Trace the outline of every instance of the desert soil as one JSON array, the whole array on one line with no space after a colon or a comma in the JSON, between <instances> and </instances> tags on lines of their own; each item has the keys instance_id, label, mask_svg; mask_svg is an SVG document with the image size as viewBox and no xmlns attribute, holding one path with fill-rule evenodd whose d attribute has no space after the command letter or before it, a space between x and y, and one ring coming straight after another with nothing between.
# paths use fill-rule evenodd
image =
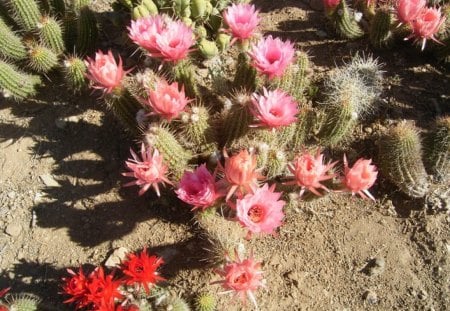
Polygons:
<instances>
[{"instance_id":1,"label":"desert soil","mask_svg":"<svg viewBox=\"0 0 450 311\"><path fill-rule=\"evenodd\" d=\"M48 82L40 98L19 103L0 100L0 288L11 286L13 291L34 293L58 310L71 309L62 304L59 285L66 268L87 265L96 266L104 263L114 249L124 247L132 251L147 247L153 252L163 257L167 263L162 272L172 289L189 300L202 290L221 292L219 285L209 285L220 278L201 261L204 250L198 248L202 233L196 225L189 210L174 200L164 199L158 201L152 193L138 198L136 188L121 188L125 180L121 175L130 146L135 147L134 142L96 99L88 94L81 96L70 95L56 78ZM266 287L256 295L261 310L448 310L450 303L450 213L431 211L423 200L412 200L396 191L381 175L372 192L378 200L374 203L344 194L332 194L319 199L302 201L286 210L285 222L275 237L254 238L247 246L263 264ZM292 41L311 55L315 74L319 78L358 51L375 55L384 66L385 81L380 108L374 116L355 131L356 143L348 147L347 152L377 159L375 138L386 127L403 119L414 120L425 132L434 117L450 112L450 79L448 71L426 54L421 54L406 42L389 51L372 51L365 39L352 42L336 39L323 14L300 0L270 1L254 1L263 14L263 31ZM230 295L219 295L219 310L252 310L251 305L241 307ZM95 3L99 16L107 21L111 14L107 2ZM105 26L103 35L108 39L101 48L111 47L120 50L118 37L113 39ZM441 207L449 209L448 196L441 198ZM130 52L121 50L125 59Z\"/></svg>"}]
</instances>

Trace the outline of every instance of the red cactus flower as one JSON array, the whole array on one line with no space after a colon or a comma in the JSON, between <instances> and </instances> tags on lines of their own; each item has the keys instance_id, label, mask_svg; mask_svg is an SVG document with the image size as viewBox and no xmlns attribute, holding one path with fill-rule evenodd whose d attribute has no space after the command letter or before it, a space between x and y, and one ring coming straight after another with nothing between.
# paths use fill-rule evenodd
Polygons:
<instances>
[{"instance_id":1,"label":"red cactus flower","mask_svg":"<svg viewBox=\"0 0 450 311\"><path fill-rule=\"evenodd\" d=\"M349 168L346 156L344 154L344 173L343 182L347 189L354 195L355 193L359 194L362 198L369 198L375 201L375 199L372 195L368 190L376 181L378 172L376 166L371 164L371 159L367 160L361 158L356 161L352 168Z\"/></svg>"},{"instance_id":2,"label":"red cactus flower","mask_svg":"<svg viewBox=\"0 0 450 311\"><path fill-rule=\"evenodd\" d=\"M119 290L119 286L121 285L121 280L113 280L114 276L113 274L105 275L104 271L102 267L98 267L90 274L86 283L86 300L93 305L96 310L114 310L115 303L116 299L122 299L123 297Z\"/></svg>"},{"instance_id":3,"label":"red cactus flower","mask_svg":"<svg viewBox=\"0 0 450 311\"><path fill-rule=\"evenodd\" d=\"M4 296L5 294L6 296L6 294L10 289L10 287L0 290L0 298Z\"/></svg>"},{"instance_id":4,"label":"red cactus flower","mask_svg":"<svg viewBox=\"0 0 450 311\"><path fill-rule=\"evenodd\" d=\"M125 284L130 285L137 284L137 286L143 286L147 294L150 292L150 287L160 281L165 279L158 274L157 269L164 263L163 259L155 256L149 256L145 247L142 252L137 255L132 253L128 254L128 258L122 264L122 271L125 275Z\"/></svg>"},{"instance_id":5,"label":"red cactus flower","mask_svg":"<svg viewBox=\"0 0 450 311\"><path fill-rule=\"evenodd\" d=\"M80 267L77 275L72 269L67 269L67 272L73 276L69 277L64 277L63 280L65 283L62 287L64 293L68 295L73 296L63 302L68 303L76 302L76 309L80 309L88 305L89 303L86 298L87 289L86 285L87 279L81 267Z\"/></svg>"}]
</instances>

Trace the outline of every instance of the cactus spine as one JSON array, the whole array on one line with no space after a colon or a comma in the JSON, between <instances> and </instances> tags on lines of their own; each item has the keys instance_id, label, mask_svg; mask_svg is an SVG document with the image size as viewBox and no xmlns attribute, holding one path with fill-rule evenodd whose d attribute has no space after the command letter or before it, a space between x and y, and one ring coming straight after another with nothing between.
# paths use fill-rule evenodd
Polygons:
<instances>
[{"instance_id":1,"label":"cactus spine","mask_svg":"<svg viewBox=\"0 0 450 311\"><path fill-rule=\"evenodd\" d=\"M209 59L219 54L219 51L217 46L215 42L204 38L203 39L202 38L198 44L198 46L199 50L203 56L207 59Z\"/></svg>"},{"instance_id":2,"label":"cactus spine","mask_svg":"<svg viewBox=\"0 0 450 311\"><path fill-rule=\"evenodd\" d=\"M182 125L183 129L182 132L182 137L186 137L194 146L194 148L201 152L212 152L216 150L217 146L215 142L215 136L212 128L210 124L210 116L208 110L203 106L195 106L191 108L191 113L186 115L187 121Z\"/></svg>"},{"instance_id":3,"label":"cactus spine","mask_svg":"<svg viewBox=\"0 0 450 311\"><path fill-rule=\"evenodd\" d=\"M37 3L33 0L11 0L10 3L14 16L17 22L22 26L25 31L31 31L35 29L40 21L41 17Z\"/></svg>"},{"instance_id":4,"label":"cactus spine","mask_svg":"<svg viewBox=\"0 0 450 311\"><path fill-rule=\"evenodd\" d=\"M117 94L112 94L106 97L105 101L107 105L112 111L116 117L125 127L128 130L134 135L138 134L140 130L136 118L138 112L142 107L137 101L130 93L127 89L121 88L123 89L116 90Z\"/></svg>"},{"instance_id":5,"label":"cactus spine","mask_svg":"<svg viewBox=\"0 0 450 311\"><path fill-rule=\"evenodd\" d=\"M256 70L250 65L248 57L245 53L240 53L237 60L236 67L236 71L233 84L237 88L244 88L251 92L255 91L257 87L257 83Z\"/></svg>"},{"instance_id":6,"label":"cactus spine","mask_svg":"<svg viewBox=\"0 0 450 311\"><path fill-rule=\"evenodd\" d=\"M380 8L376 12L371 22L369 34L369 38L372 45L377 48L381 48L386 46L391 43L392 36L391 27L392 21L392 17L389 9Z\"/></svg>"},{"instance_id":7,"label":"cactus spine","mask_svg":"<svg viewBox=\"0 0 450 311\"><path fill-rule=\"evenodd\" d=\"M72 90L76 93L82 90L87 84L85 76L87 69L86 65L83 60L77 57L73 56L64 61L64 69L67 83Z\"/></svg>"},{"instance_id":8,"label":"cactus spine","mask_svg":"<svg viewBox=\"0 0 450 311\"><path fill-rule=\"evenodd\" d=\"M417 129L413 125L403 122L390 130L379 142L379 158L381 171L387 177L405 193L410 196L416 198L422 197L427 193L429 185L428 186L427 175L422 160L422 147Z\"/></svg>"},{"instance_id":9,"label":"cactus spine","mask_svg":"<svg viewBox=\"0 0 450 311\"><path fill-rule=\"evenodd\" d=\"M1 17L0 20L0 56L8 59L19 60L25 59L27 57L27 53L25 47L21 41L20 37L17 36L5 23Z\"/></svg>"},{"instance_id":10,"label":"cactus spine","mask_svg":"<svg viewBox=\"0 0 450 311\"><path fill-rule=\"evenodd\" d=\"M445 117L442 117L436 120L435 127L429 135L427 141L425 159L430 171L434 176L436 180L446 183L450 182L450 115Z\"/></svg>"},{"instance_id":11,"label":"cactus spine","mask_svg":"<svg viewBox=\"0 0 450 311\"><path fill-rule=\"evenodd\" d=\"M62 17L64 16L66 12L66 8L65 1L63 0L50 0L51 6L51 12L56 16Z\"/></svg>"},{"instance_id":12,"label":"cactus spine","mask_svg":"<svg viewBox=\"0 0 450 311\"><path fill-rule=\"evenodd\" d=\"M215 311L216 309L216 300L214 296L209 293L201 293L200 295L196 297L195 302L195 311Z\"/></svg>"},{"instance_id":13,"label":"cactus spine","mask_svg":"<svg viewBox=\"0 0 450 311\"><path fill-rule=\"evenodd\" d=\"M44 73L48 72L58 64L58 58L56 54L49 49L41 45L35 45L30 47L29 54L29 64L32 69L38 72Z\"/></svg>"},{"instance_id":14,"label":"cactus spine","mask_svg":"<svg viewBox=\"0 0 450 311\"><path fill-rule=\"evenodd\" d=\"M62 31L60 24L52 17L48 16L43 17L38 27L40 33L40 37L47 47L57 54L63 53L65 49L63 40Z\"/></svg>"},{"instance_id":15,"label":"cactus spine","mask_svg":"<svg viewBox=\"0 0 450 311\"><path fill-rule=\"evenodd\" d=\"M287 163L286 159L286 155L284 151L276 149L277 148L271 148L268 152L267 160L266 165L266 170L267 174L266 175L268 179L271 179L275 177L283 174L286 168Z\"/></svg>"},{"instance_id":16,"label":"cactus spine","mask_svg":"<svg viewBox=\"0 0 450 311\"><path fill-rule=\"evenodd\" d=\"M163 156L165 162L168 166L169 170L172 174L174 180L178 180L182 175L188 166L188 162L192 157L191 153L183 148L180 143L176 140L175 136L166 128L161 126L156 125L152 125L149 129L145 134L145 142L150 145L158 149Z\"/></svg>"},{"instance_id":17,"label":"cactus spine","mask_svg":"<svg viewBox=\"0 0 450 311\"><path fill-rule=\"evenodd\" d=\"M76 44L77 52L81 55L85 55L91 52L96 42L98 35L97 23L95 15L93 11L87 6L80 7L80 13L78 17L77 24L77 35Z\"/></svg>"},{"instance_id":18,"label":"cactus spine","mask_svg":"<svg viewBox=\"0 0 450 311\"><path fill-rule=\"evenodd\" d=\"M10 96L18 100L23 99L36 93L36 88L41 82L39 76L26 74L20 71L13 65L7 63L3 61L0 61L0 90L6 98Z\"/></svg>"},{"instance_id":19,"label":"cactus spine","mask_svg":"<svg viewBox=\"0 0 450 311\"><path fill-rule=\"evenodd\" d=\"M223 140L222 145L226 146L230 146L235 140L245 135L249 130L249 126L253 118L249 110L248 106L251 100L251 96L243 91L243 93L239 92L240 93L235 94L231 100L231 107L226 111L224 116L222 128L223 132Z\"/></svg>"},{"instance_id":20,"label":"cactus spine","mask_svg":"<svg viewBox=\"0 0 450 311\"><path fill-rule=\"evenodd\" d=\"M363 36L364 33L358 24L354 17L345 0L341 0L336 9L333 13L331 17L334 23L335 28L338 34L345 38L352 39L356 39Z\"/></svg>"},{"instance_id":21,"label":"cactus spine","mask_svg":"<svg viewBox=\"0 0 450 311\"><path fill-rule=\"evenodd\" d=\"M14 296L12 295L8 295L5 300L6 300L7 304L8 304L9 310L26 311L36 311L39 309L39 305L41 301L40 298L32 294L25 293Z\"/></svg>"},{"instance_id":22,"label":"cactus spine","mask_svg":"<svg viewBox=\"0 0 450 311\"><path fill-rule=\"evenodd\" d=\"M176 81L184 85L185 89L185 94L190 98L199 98L199 93L195 77L194 67L189 60L184 60L179 62L174 66L172 68L172 73Z\"/></svg>"}]
</instances>

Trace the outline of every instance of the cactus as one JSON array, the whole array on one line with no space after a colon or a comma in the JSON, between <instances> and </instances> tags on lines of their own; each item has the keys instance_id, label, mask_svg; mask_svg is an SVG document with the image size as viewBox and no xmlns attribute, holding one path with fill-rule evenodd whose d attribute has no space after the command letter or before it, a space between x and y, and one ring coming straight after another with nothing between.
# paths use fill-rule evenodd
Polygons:
<instances>
[{"instance_id":1,"label":"cactus","mask_svg":"<svg viewBox=\"0 0 450 311\"><path fill-rule=\"evenodd\" d=\"M191 0L174 0L173 3L173 9L176 15L181 18L188 18L191 16L190 1Z\"/></svg>"},{"instance_id":2,"label":"cactus","mask_svg":"<svg viewBox=\"0 0 450 311\"><path fill-rule=\"evenodd\" d=\"M188 141L192 143L195 149L201 152L207 152L211 153L217 149L214 130L210 124L210 117L208 109L201 105L199 106L195 106L191 108L191 114L185 114L187 121L186 119L182 127L182 137L188 138ZM182 120L184 119L182 116Z\"/></svg>"},{"instance_id":3,"label":"cactus","mask_svg":"<svg viewBox=\"0 0 450 311\"><path fill-rule=\"evenodd\" d=\"M55 67L58 63L58 58L56 54L49 49L41 45L38 44L34 45L30 47L29 52L29 66L34 70L38 72L44 73L48 72Z\"/></svg>"},{"instance_id":4,"label":"cactus","mask_svg":"<svg viewBox=\"0 0 450 311\"><path fill-rule=\"evenodd\" d=\"M60 24L54 18L49 16L44 16L41 20L38 26L39 30L40 37L46 46L50 48L54 52L57 54L63 53L65 49L63 40L62 31Z\"/></svg>"},{"instance_id":5,"label":"cactus","mask_svg":"<svg viewBox=\"0 0 450 311\"><path fill-rule=\"evenodd\" d=\"M140 130L136 117L137 113L142 107L137 101L130 93L128 90L122 89L119 94L112 94L104 99L108 108L112 110L113 113L116 117L131 134L134 135L139 134Z\"/></svg>"},{"instance_id":6,"label":"cactus","mask_svg":"<svg viewBox=\"0 0 450 311\"><path fill-rule=\"evenodd\" d=\"M273 86L283 90L295 98L299 103L304 100L304 94L310 83L309 79L310 67L308 54L305 52L297 51L296 56L296 63L289 66L284 75L280 78L274 79L274 83Z\"/></svg>"},{"instance_id":7,"label":"cactus","mask_svg":"<svg viewBox=\"0 0 450 311\"><path fill-rule=\"evenodd\" d=\"M331 18L334 24L334 26L338 34L345 38L350 39L356 39L363 36L364 33L358 24L353 15L353 11L349 8L345 0L341 0L336 9L332 14Z\"/></svg>"},{"instance_id":8,"label":"cactus","mask_svg":"<svg viewBox=\"0 0 450 311\"><path fill-rule=\"evenodd\" d=\"M245 53L240 53L237 60L236 67L236 71L233 84L237 88L244 88L251 92L253 92L256 90L257 86L256 70L250 65L248 57Z\"/></svg>"},{"instance_id":9,"label":"cactus","mask_svg":"<svg viewBox=\"0 0 450 311\"><path fill-rule=\"evenodd\" d=\"M144 138L144 142L148 145L150 145L158 149L163 156L165 162L168 166L174 180L178 180L183 174L186 169L187 169L189 161L192 157L191 153L183 148L180 143L176 140L175 136L170 132L168 128L161 126L155 125L151 125L149 129L145 134Z\"/></svg>"},{"instance_id":10,"label":"cactus","mask_svg":"<svg viewBox=\"0 0 450 311\"><path fill-rule=\"evenodd\" d=\"M430 171L436 180L446 183L450 182L450 115L445 117L442 117L436 120L434 128L428 136L425 151L425 161Z\"/></svg>"},{"instance_id":11,"label":"cactus","mask_svg":"<svg viewBox=\"0 0 450 311\"><path fill-rule=\"evenodd\" d=\"M207 7L208 0L191 0L190 7L191 11L191 15L194 20L201 19L205 16Z\"/></svg>"},{"instance_id":12,"label":"cactus","mask_svg":"<svg viewBox=\"0 0 450 311\"><path fill-rule=\"evenodd\" d=\"M198 44L198 46L199 50L203 56L207 59L209 59L217 55L218 55L219 51L217 46L215 42L204 38L203 39L202 38Z\"/></svg>"},{"instance_id":13,"label":"cactus","mask_svg":"<svg viewBox=\"0 0 450 311\"><path fill-rule=\"evenodd\" d=\"M39 305L41 301L41 299L35 295L26 293L21 293L23 294L15 295L7 295L5 299L8 305L9 309L9 310L24 311L35 311L39 310Z\"/></svg>"},{"instance_id":14,"label":"cactus","mask_svg":"<svg viewBox=\"0 0 450 311\"><path fill-rule=\"evenodd\" d=\"M97 23L95 15L93 11L87 6L83 6L80 10L80 14L77 21L77 34L76 45L77 51L75 51L81 55L85 55L90 53L95 45L98 35Z\"/></svg>"},{"instance_id":15,"label":"cactus","mask_svg":"<svg viewBox=\"0 0 450 311\"><path fill-rule=\"evenodd\" d=\"M21 41L20 37L17 36L5 23L1 17L0 20L0 56L7 59L20 60L27 58L27 53L25 47Z\"/></svg>"},{"instance_id":16,"label":"cactus","mask_svg":"<svg viewBox=\"0 0 450 311\"><path fill-rule=\"evenodd\" d=\"M41 82L39 76L26 74L18 70L15 66L0 60L0 89L3 94L3 96L7 97L11 96L17 100L20 100L33 95L36 93L36 88Z\"/></svg>"},{"instance_id":17,"label":"cactus","mask_svg":"<svg viewBox=\"0 0 450 311\"><path fill-rule=\"evenodd\" d=\"M66 5L64 0L50 0L51 8L51 12L56 16L61 17L65 16L66 10Z\"/></svg>"},{"instance_id":18,"label":"cactus","mask_svg":"<svg viewBox=\"0 0 450 311\"><path fill-rule=\"evenodd\" d=\"M297 122L281 129L277 134L277 140L281 146L287 145L290 150L296 151L300 150L303 146L309 135L314 121L314 110L310 107L306 106L306 107L300 109L299 113L297 117Z\"/></svg>"},{"instance_id":19,"label":"cactus","mask_svg":"<svg viewBox=\"0 0 450 311\"><path fill-rule=\"evenodd\" d=\"M225 115L223 119L222 130L222 145L226 146L230 146L233 141L245 135L249 130L249 126L253 118L249 110L248 105L250 104L251 98L250 94L243 92L237 92L232 96L231 103L231 107L225 111Z\"/></svg>"},{"instance_id":20,"label":"cactus","mask_svg":"<svg viewBox=\"0 0 450 311\"><path fill-rule=\"evenodd\" d=\"M80 14L81 14L82 9L89 7L89 5L91 2L91 0L72 0L72 8L75 13L79 15Z\"/></svg>"},{"instance_id":21,"label":"cactus","mask_svg":"<svg viewBox=\"0 0 450 311\"><path fill-rule=\"evenodd\" d=\"M22 26L25 31L31 31L35 29L40 21L41 17L37 3L33 0L11 0L10 3L13 15L18 24Z\"/></svg>"},{"instance_id":22,"label":"cactus","mask_svg":"<svg viewBox=\"0 0 450 311\"><path fill-rule=\"evenodd\" d=\"M229 46L231 41L231 36L227 34L221 33L217 35L216 39L216 43L220 51L222 52L228 49Z\"/></svg>"},{"instance_id":23,"label":"cactus","mask_svg":"<svg viewBox=\"0 0 450 311\"><path fill-rule=\"evenodd\" d=\"M390 10L386 8L381 8L376 11L375 15L371 21L369 34L369 38L372 45L377 48L381 48L387 46L392 42L393 36L391 30L391 26L393 19Z\"/></svg>"},{"instance_id":24,"label":"cactus","mask_svg":"<svg viewBox=\"0 0 450 311\"><path fill-rule=\"evenodd\" d=\"M285 171L287 163L286 155L284 151L276 148L271 148L268 152L266 164L266 175L268 179L271 179L277 176L282 175Z\"/></svg>"},{"instance_id":25,"label":"cactus","mask_svg":"<svg viewBox=\"0 0 450 311\"><path fill-rule=\"evenodd\" d=\"M214 296L209 293L202 293L196 297L195 302L195 311L215 311L216 309L216 300Z\"/></svg>"},{"instance_id":26,"label":"cactus","mask_svg":"<svg viewBox=\"0 0 450 311\"><path fill-rule=\"evenodd\" d=\"M170 295L170 296L163 300L162 303L157 306L157 310L164 311L189 311L191 310L189 306L186 301L182 298L175 295Z\"/></svg>"},{"instance_id":27,"label":"cactus","mask_svg":"<svg viewBox=\"0 0 450 311\"><path fill-rule=\"evenodd\" d=\"M63 18L62 20L64 32L63 37L65 45L67 51L71 53L75 53L76 47L75 47L77 39L77 18L74 12L68 12Z\"/></svg>"},{"instance_id":28,"label":"cactus","mask_svg":"<svg viewBox=\"0 0 450 311\"><path fill-rule=\"evenodd\" d=\"M142 6L143 4L151 15L158 14L158 9L155 3L151 0L142 0Z\"/></svg>"},{"instance_id":29,"label":"cactus","mask_svg":"<svg viewBox=\"0 0 450 311\"><path fill-rule=\"evenodd\" d=\"M69 56L64 62L64 69L66 81L71 89L76 93L80 92L87 84L85 76L87 69L86 65L83 60L75 56Z\"/></svg>"},{"instance_id":30,"label":"cactus","mask_svg":"<svg viewBox=\"0 0 450 311\"><path fill-rule=\"evenodd\" d=\"M147 8L143 5L138 5L132 9L132 19L134 20L138 20L138 19L146 17L150 15L150 13Z\"/></svg>"},{"instance_id":31,"label":"cactus","mask_svg":"<svg viewBox=\"0 0 450 311\"><path fill-rule=\"evenodd\" d=\"M172 67L172 74L177 82L181 83L185 88L185 94L190 98L199 98L199 93L195 76L194 67L189 60L182 60Z\"/></svg>"},{"instance_id":32,"label":"cactus","mask_svg":"<svg viewBox=\"0 0 450 311\"><path fill-rule=\"evenodd\" d=\"M406 122L403 122L389 130L390 131L379 140L379 156L380 168L383 174L387 177L405 193L410 196L416 198L422 197L427 193L429 185L427 179L427 175L422 160L422 147L417 129L412 125Z\"/></svg>"}]
</instances>

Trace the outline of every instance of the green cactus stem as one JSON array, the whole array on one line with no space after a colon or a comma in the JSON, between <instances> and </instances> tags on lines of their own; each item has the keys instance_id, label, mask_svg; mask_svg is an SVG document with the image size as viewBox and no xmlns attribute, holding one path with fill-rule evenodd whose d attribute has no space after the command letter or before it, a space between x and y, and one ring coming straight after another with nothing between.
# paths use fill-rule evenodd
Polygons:
<instances>
[{"instance_id":1,"label":"green cactus stem","mask_svg":"<svg viewBox=\"0 0 450 311\"><path fill-rule=\"evenodd\" d=\"M53 18L54 17L46 16L41 19L41 21L38 26L39 30L40 37L46 46L50 48L54 52L59 55L64 52L65 48L62 33L62 29L58 21Z\"/></svg>"},{"instance_id":2,"label":"green cactus stem","mask_svg":"<svg viewBox=\"0 0 450 311\"><path fill-rule=\"evenodd\" d=\"M266 171L266 175L268 179L271 179L284 174L286 169L287 163L286 154L284 151L277 148L270 148L268 152L266 165L265 167Z\"/></svg>"},{"instance_id":3,"label":"green cactus stem","mask_svg":"<svg viewBox=\"0 0 450 311\"><path fill-rule=\"evenodd\" d=\"M446 183L450 182L450 116L437 118L434 128L427 137L426 151L425 156L427 167L433 175L436 180L442 182Z\"/></svg>"},{"instance_id":4,"label":"green cactus stem","mask_svg":"<svg viewBox=\"0 0 450 311\"><path fill-rule=\"evenodd\" d=\"M248 57L246 53L240 53L237 60L236 67L236 71L233 84L236 88L244 88L250 92L254 92L257 88L257 84L256 69L251 66Z\"/></svg>"},{"instance_id":5,"label":"green cactus stem","mask_svg":"<svg viewBox=\"0 0 450 311\"><path fill-rule=\"evenodd\" d=\"M229 46L231 41L231 36L227 34L221 33L217 35L216 39L216 43L220 51L222 52L228 49Z\"/></svg>"},{"instance_id":6,"label":"green cactus stem","mask_svg":"<svg viewBox=\"0 0 450 311\"><path fill-rule=\"evenodd\" d=\"M51 50L44 46L38 44L31 46L28 52L29 58L29 66L34 70L41 73L46 73L55 67L58 63L58 58L56 54Z\"/></svg>"},{"instance_id":7,"label":"green cactus stem","mask_svg":"<svg viewBox=\"0 0 450 311\"><path fill-rule=\"evenodd\" d=\"M165 162L168 165L173 181L178 181L181 177L186 169L188 169L188 163L192 157L192 154L187 150L185 150L177 140L174 135L169 129L158 125L151 125L149 129L145 132L144 141L147 145L150 145L159 150L162 155Z\"/></svg>"},{"instance_id":8,"label":"green cactus stem","mask_svg":"<svg viewBox=\"0 0 450 311\"><path fill-rule=\"evenodd\" d=\"M185 94L192 99L201 97L199 93L195 75L194 66L191 61L187 60L182 60L172 67L172 74L175 80L183 85L185 90Z\"/></svg>"},{"instance_id":9,"label":"green cactus stem","mask_svg":"<svg viewBox=\"0 0 450 311\"><path fill-rule=\"evenodd\" d=\"M0 19L0 56L7 59L19 60L26 59L27 55L26 49L21 40L5 23L1 17Z\"/></svg>"},{"instance_id":10,"label":"green cactus stem","mask_svg":"<svg viewBox=\"0 0 450 311\"><path fill-rule=\"evenodd\" d=\"M78 15L80 15L83 8L86 8L90 6L91 0L72 0L72 8L74 12Z\"/></svg>"},{"instance_id":11,"label":"green cactus stem","mask_svg":"<svg viewBox=\"0 0 450 311\"><path fill-rule=\"evenodd\" d=\"M11 97L17 100L21 100L31 96L35 95L36 91L36 87L41 83L39 76L26 74L20 71L13 65L0 60L0 91L4 97Z\"/></svg>"},{"instance_id":12,"label":"green cactus stem","mask_svg":"<svg viewBox=\"0 0 450 311\"><path fill-rule=\"evenodd\" d=\"M76 49L75 46L77 39L77 18L74 12L68 12L63 18L62 20L64 32L63 33L63 37L65 46L67 51L74 54Z\"/></svg>"},{"instance_id":13,"label":"green cactus stem","mask_svg":"<svg viewBox=\"0 0 450 311\"><path fill-rule=\"evenodd\" d=\"M136 114L143 108L140 104L130 93L127 89L124 88L116 90L115 94L108 94L105 98L105 102L108 108L112 111L115 116L124 127L133 135L140 134L141 130L136 119Z\"/></svg>"},{"instance_id":14,"label":"green cactus stem","mask_svg":"<svg viewBox=\"0 0 450 311\"><path fill-rule=\"evenodd\" d=\"M11 0L10 3L11 9L13 13L13 16L19 25L21 25L25 31L30 31L34 30L37 26L41 18L41 15L37 3L33 0Z\"/></svg>"},{"instance_id":15,"label":"green cactus stem","mask_svg":"<svg viewBox=\"0 0 450 311\"><path fill-rule=\"evenodd\" d=\"M142 0L142 5L144 5L150 14L153 15L158 14L158 8L155 3L151 0Z\"/></svg>"},{"instance_id":16,"label":"green cactus stem","mask_svg":"<svg viewBox=\"0 0 450 311\"><path fill-rule=\"evenodd\" d=\"M274 79L273 87L278 88L283 90L295 98L297 101L299 103L303 101L305 92L310 85L310 81L309 77L311 73L309 58L308 53L301 51L296 51L296 63L289 66L284 75L280 78Z\"/></svg>"},{"instance_id":17,"label":"green cactus stem","mask_svg":"<svg viewBox=\"0 0 450 311\"><path fill-rule=\"evenodd\" d=\"M190 7L191 11L191 15L194 20L202 19L206 14L207 4L210 1L206 0L191 0Z\"/></svg>"},{"instance_id":18,"label":"green cactus stem","mask_svg":"<svg viewBox=\"0 0 450 311\"><path fill-rule=\"evenodd\" d=\"M131 12L132 18L133 20L137 20L151 15L147 8L143 5L138 5L132 9L132 14Z\"/></svg>"},{"instance_id":19,"label":"green cactus stem","mask_svg":"<svg viewBox=\"0 0 450 311\"><path fill-rule=\"evenodd\" d=\"M92 52L95 45L98 37L98 33L97 22L94 12L87 6L81 7L79 16L77 20L77 27L76 52L80 55L84 55L88 54Z\"/></svg>"},{"instance_id":20,"label":"green cactus stem","mask_svg":"<svg viewBox=\"0 0 450 311\"><path fill-rule=\"evenodd\" d=\"M71 89L76 93L78 93L87 86L87 81L85 77L86 71L87 73L87 68L85 62L81 59L75 56L69 56L64 62L64 67L65 79L70 89Z\"/></svg>"},{"instance_id":21,"label":"green cactus stem","mask_svg":"<svg viewBox=\"0 0 450 311\"><path fill-rule=\"evenodd\" d=\"M422 147L419 135L417 129L412 125L406 122L403 122L389 130L390 131L379 140L379 159L381 172L406 194L414 198L420 198L427 194L429 186L427 179L427 175L422 160Z\"/></svg>"},{"instance_id":22,"label":"green cactus stem","mask_svg":"<svg viewBox=\"0 0 450 311\"><path fill-rule=\"evenodd\" d=\"M66 10L66 5L64 0L50 0L51 11L54 15L58 17L62 17L65 16Z\"/></svg>"},{"instance_id":23,"label":"green cactus stem","mask_svg":"<svg viewBox=\"0 0 450 311\"><path fill-rule=\"evenodd\" d=\"M209 59L219 54L219 51L217 46L215 42L204 38L203 39L202 38L198 44L198 47L201 54L207 59Z\"/></svg>"},{"instance_id":24,"label":"green cactus stem","mask_svg":"<svg viewBox=\"0 0 450 311\"><path fill-rule=\"evenodd\" d=\"M297 117L297 122L281 129L277 134L277 140L281 146L287 145L291 151L298 151L302 149L312 130L313 124L315 120L315 113L312 107L306 106L301 108Z\"/></svg>"},{"instance_id":25,"label":"green cactus stem","mask_svg":"<svg viewBox=\"0 0 450 311\"><path fill-rule=\"evenodd\" d=\"M39 304L41 303L41 299L35 295L26 293L21 293L23 294L13 295L8 295L5 299L8 305L9 309L9 310L26 311L37 311L39 308Z\"/></svg>"},{"instance_id":26,"label":"green cactus stem","mask_svg":"<svg viewBox=\"0 0 450 311\"><path fill-rule=\"evenodd\" d=\"M190 18L191 16L190 0L174 0L173 3L173 9L176 15L180 18Z\"/></svg>"},{"instance_id":27,"label":"green cactus stem","mask_svg":"<svg viewBox=\"0 0 450 311\"><path fill-rule=\"evenodd\" d=\"M182 118L183 124L181 125L182 129L182 137L186 138L193 146L196 151L203 153L205 152L210 153L217 150L217 146L215 136L214 129L211 125L210 116L209 112L207 108L201 105L191 107L191 113L186 113Z\"/></svg>"},{"instance_id":28,"label":"green cactus stem","mask_svg":"<svg viewBox=\"0 0 450 311\"><path fill-rule=\"evenodd\" d=\"M164 311L168 310L175 311L189 311L191 310L189 306L186 301L182 298L172 294L164 300L163 300L161 304L157 306L157 310Z\"/></svg>"},{"instance_id":29,"label":"green cactus stem","mask_svg":"<svg viewBox=\"0 0 450 311\"><path fill-rule=\"evenodd\" d=\"M217 303L215 298L212 294L208 293L202 293L196 297L195 302L195 311L215 311L216 309L216 305Z\"/></svg>"},{"instance_id":30,"label":"green cactus stem","mask_svg":"<svg viewBox=\"0 0 450 311\"><path fill-rule=\"evenodd\" d=\"M253 117L249 110L249 106L251 103L251 95L245 91L235 93L231 98L231 100L227 99L227 101L230 107L226 107L224 114L222 127L221 134L222 140L222 146L231 146L234 141L244 136L249 130Z\"/></svg>"},{"instance_id":31,"label":"green cactus stem","mask_svg":"<svg viewBox=\"0 0 450 311\"><path fill-rule=\"evenodd\" d=\"M331 18L334 23L335 28L337 33L341 36L348 39L356 39L361 37L365 34L358 24L353 15L353 11L349 8L345 0L341 0L333 13L332 12Z\"/></svg>"},{"instance_id":32,"label":"green cactus stem","mask_svg":"<svg viewBox=\"0 0 450 311\"><path fill-rule=\"evenodd\" d=\"M369 38L372 45L377 48L381 48L389 46L392 42L393 37L391 29L391 26L393 22L393 18L389 8L381 8L376 11L375 15L371 21L369 34Z\"/></svg>"}]
</instances>

